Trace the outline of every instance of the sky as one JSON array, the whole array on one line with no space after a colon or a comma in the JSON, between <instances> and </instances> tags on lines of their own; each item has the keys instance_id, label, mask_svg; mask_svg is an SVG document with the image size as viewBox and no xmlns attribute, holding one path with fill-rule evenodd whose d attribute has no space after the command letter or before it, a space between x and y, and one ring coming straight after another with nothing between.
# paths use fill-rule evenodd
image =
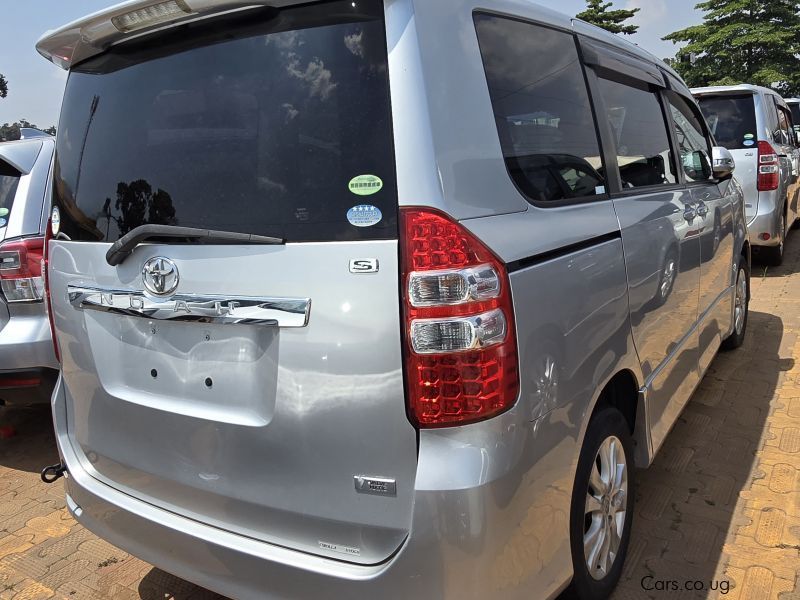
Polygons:
<instances>
[{"instance_id":1,"label":"sky","mask_svg":"<svg viewBox=\"0 0 800 600\"><path fill-rule=\"evenodd\" d=\"M44 128L57 123L66 75L64 71L41 57L35 50L35 43L43 32L117 3L111 0L0 0L0 6L14 5L14 16L0 37L0 73L4 74L9 83L9 97L0 100L0 123L12 122L23 118ZM642 8L632 22L640 26L638 34L626 37L661 58L674 56L677 48L670 42L661 41L663 35L701 21L701 14L693 8L698 0L616 0L613 7ZM540 4L561 12L574 15L585 8L585 0L535 0Z\"/></svg>"}]
</instances>

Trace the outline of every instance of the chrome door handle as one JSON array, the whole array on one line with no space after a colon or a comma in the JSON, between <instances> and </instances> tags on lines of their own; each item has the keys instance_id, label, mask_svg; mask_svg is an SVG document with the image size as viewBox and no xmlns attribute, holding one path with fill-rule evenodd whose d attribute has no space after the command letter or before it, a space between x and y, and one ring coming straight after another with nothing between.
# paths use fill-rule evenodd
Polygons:
<instances>
[{"instance_id":1,"label":"chrome door handle","mask_svg":"<svg viewBox=\"0 0 800 600\"><path fill-rule=\"evenodd\" d=\"M690 222L696 218L697 212L693 206L687 206L684 211L683 214L685 220Z\"/></svg>"},{"instance_id":2,"label":"chrome door handle","mask_svg":"<svg viewBox=\"0 0 800 600\"><path fill-rule=\"evenodd\" d=\"M700 202L697 208L697 214L701 217L706 217L709 211L708 212L708 207L704 203Z\"/></svg>"}]
</instances>

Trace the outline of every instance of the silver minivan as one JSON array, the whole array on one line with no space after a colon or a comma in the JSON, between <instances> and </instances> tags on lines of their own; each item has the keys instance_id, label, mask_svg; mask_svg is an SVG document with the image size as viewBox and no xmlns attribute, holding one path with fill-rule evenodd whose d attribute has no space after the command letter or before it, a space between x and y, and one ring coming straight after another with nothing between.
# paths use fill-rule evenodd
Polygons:
<instances>
[{"instance_id":1,"label":"silver minivan","mask_svg":"<svg viewBox=\"0 0 800 600\"><path fill-rule=\"evenodd\" d=\"M56 359L44 302L44 290L41 266L44 243L44 232L50 212L43 208L50 203L46 191L49 171L56 141L49 135L23 127L22 132L26 139L0 143L0 405L16 403L48 403L57 377L59 365Z\"/></svg>"},{"instance_id":2,"label":"silver minivan","mask_svg":"<svg viewBox=\"0 0 800 600\"><path fill-rule=\"evenodd\" d=\"M606 598L620 577L632 526L636 467L648 466L720 347L740 346L746 333L750 262L742 190L731 174L735 164L726 149L712 149L710 132L688 88L668 66L618 37L527 2L515 0L351 0L304 4L282 1L255 7L227 0L137 1L109 9L46 35L37 45L42 54L68 71L52 180L55 232L47 253L49 296L62 363L52 407L63 464L43 474L51 480L66 470L67 506L76 519L100 536L171 573L235 598L549 598L571 584L580 598Z\"/></svg>"},{"instance_id":3,"label":"silver minivan","mask_svg":"<svg viewBox=\"0 0 800 600\"><path fill-rule=\"evenodd\" d=\"M732 153L737 165L737 177L744 189L749 234L756 256L773 265L780 265L783 260L785 239L789 229L797 222L800 190L798 183L798 170L800 163L796 133L792 125L793 119L790 108L780 95L772 89L750 85L701 87L693 90L717 143L726 148Z\"/></svg>"}]
</instances>

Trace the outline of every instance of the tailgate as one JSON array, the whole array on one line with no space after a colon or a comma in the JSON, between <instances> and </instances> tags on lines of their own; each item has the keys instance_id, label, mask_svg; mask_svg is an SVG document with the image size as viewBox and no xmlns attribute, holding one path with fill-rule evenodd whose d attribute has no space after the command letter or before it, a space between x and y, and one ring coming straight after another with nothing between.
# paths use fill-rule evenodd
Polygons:
<instances>
[{"instance_id":1,"label":"tailgate","mask_svg":"<svg viewBox=\"0 0 800 600\"><path fill-rule=\"evenodd\" d=\"M410 526L416 463L416 432L407 418L402 373L396 184L388 89L387 54L381 2L337 2L258 12L227 23L189 25L186 31L115 48L72 69L67 85L56 154L54 193L63 231L73 240L50 242L50 277L55 325L62 355L68 414L68 436L88 472L104 483L157 506L245 536L320 555L369 565L385 560L403 543ZM285 245L219 245L154 239L139 245L119 266L110 266L105 257L112 241L145 224L195 227L284 238Z\"/></svg>"}]
</instances>

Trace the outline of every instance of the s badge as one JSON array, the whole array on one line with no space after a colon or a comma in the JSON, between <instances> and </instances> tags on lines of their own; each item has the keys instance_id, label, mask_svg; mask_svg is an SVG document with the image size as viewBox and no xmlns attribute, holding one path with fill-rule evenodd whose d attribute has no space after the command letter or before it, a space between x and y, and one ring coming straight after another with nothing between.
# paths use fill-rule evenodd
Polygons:
<instances>
[{"instance_id":1,"label":"s badge","mask_svg":"<svg viewBox=\"0 0 800 600\"><path fill-rule=\"evenodd\" d=\"M351 259L349 263L349 271L352 273L375 273L379 271L379 266L378 259L372 258L367 259Z\"/></svg>"}]
</instances>

